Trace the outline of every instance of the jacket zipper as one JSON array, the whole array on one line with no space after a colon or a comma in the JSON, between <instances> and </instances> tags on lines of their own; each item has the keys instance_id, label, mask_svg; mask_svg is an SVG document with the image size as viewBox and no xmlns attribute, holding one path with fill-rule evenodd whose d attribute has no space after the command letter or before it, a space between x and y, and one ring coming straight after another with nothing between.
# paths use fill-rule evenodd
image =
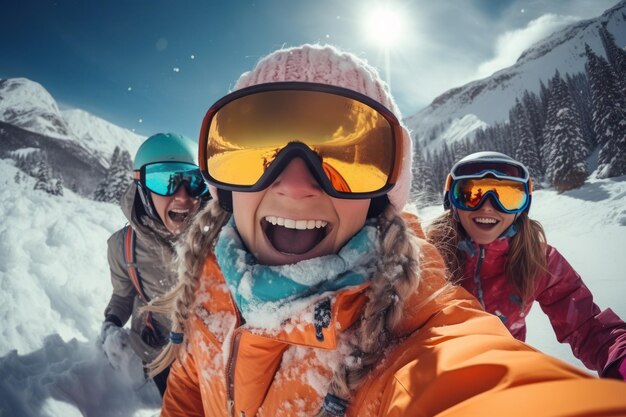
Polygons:
<instances>
[{"instance_id":1,"label":"jacket zipper","mask_svg":"<svg viewBox=\"0 0 626 417\"><path fill-rule=\"evenodd\" d=\"M482 284L480 276L480 272L485 255L485 250L483 245L479 245L479 256L474 273L474 282L476 286L476 295L484 310L485 306Z\"/></svg>"},{"instance_id":2,"label":"jacket zipper","mask_svg":"<svg viewBox=\"0 0 626 417\"><path fill-rule=\"evenodd\" d=\"M237 357L238 352L241 333L237 327L234 331L233 338L231 346L231 350L226 368L227 401L228 409L228 413L230 417L234 417L234 396L235 392L234 379L235 375L234 374Z\"/></svg>"}]
</instances>

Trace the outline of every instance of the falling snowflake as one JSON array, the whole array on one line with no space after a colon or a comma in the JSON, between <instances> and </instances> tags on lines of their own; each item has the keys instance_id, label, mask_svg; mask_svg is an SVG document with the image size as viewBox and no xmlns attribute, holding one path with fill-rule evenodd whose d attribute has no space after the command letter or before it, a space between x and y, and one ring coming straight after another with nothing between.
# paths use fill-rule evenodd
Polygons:
<instances>
[{"instance_id":1,"label":"falling snowflake","mask_svg":"<svg viewBox=\"0 0 626 417\"><path fill-rule=\"evenodd\" d=\"M141 119L140 117L138 120L139 123L142 123L143 121L142 117Z\"/></svg>"},{"instance_id":2,"label":"falling snowflake","mask_svg":"<svg viewBox=\"0 0 626 417\"><path fill-rule=\"evenodd\" d=\"M325 35L326 38L330 38L330 35L328 34Z\"/></svg>"},{"instance_id":3,"label":"falling snowflake","mask_svg":"<svg viewBox=\"0 0 626 417\"><path fill-rule=\"evenodd\" d=\"M195 59L195 55L192 54L190 57L192 60Z\"/></svg>"},{"instance_id":4,"label":"falling snowflake","mask_svg":"<svg viewBox=\"0 0 626 417\"><path fill-rule=\"evenodd\" d=\"M179 71L180 73L180 69L179 67L175 67L174 66L173 71L178 73Z\"/></svg>"},{"instance_id":5,"label":"falling snowflake","mask_svg":"<svg viewBox=\"0 0 626 417\"><path fill-rule=\"evenodd\" d=\"M525 13L525 9L521 9L521 13Z\"/></svg>"},{"instance_id":6,"label":"falling snowflake","mask_svg":"<svg viewBox=\"0 0 626 417\"><path fill-rule=\"evenodd\" d=\"M130 85L127 89L127 91L132 91L132 87Z\"/></svg>"}]
</instances>

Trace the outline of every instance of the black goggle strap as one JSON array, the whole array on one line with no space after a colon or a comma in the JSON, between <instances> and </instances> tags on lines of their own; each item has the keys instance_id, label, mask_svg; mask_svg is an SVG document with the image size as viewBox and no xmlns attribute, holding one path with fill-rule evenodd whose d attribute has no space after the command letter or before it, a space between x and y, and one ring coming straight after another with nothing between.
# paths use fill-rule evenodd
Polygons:
<instances>
[{"instance_id":1,"label":"black goggle strap","mask_svg":"<svg viewBox=\"0 0 626 417\"><path fill-rule=\"evenodd\" d=\"M265 171L257 183L258 186L265 188L272 184L292 160L299 157L304 161L312 175L325 192L332 195L336 192L327 174L324 170L322 165L320 156L303 143L290 143L279 151L275 159L269 163Z\"/></svg>"},{"instance_id":2,"label":"black goggle strap","mask_svg":"<svg viewBox=\"0 0 626 417\"><path fill-rule=\"evenodd\" d=\"M270 162L262 175L255 184L248 186L242 186L229 184L218 181L209 175L209 181L219 189L224 189L228 191L259 191L269 187L292 160L299 157L305 162L312 175L325 192L331 196L339 198L373 198L387 193L394 184L388 184L379 190L375 190L367 193L354 193L344 190L339 191L335 189L322 163L320 156L310 149L310 147L300 142L292 142L280 150L274 160ZM348 183L343 182L346 187Z\"/></svg>"}]
</instances>

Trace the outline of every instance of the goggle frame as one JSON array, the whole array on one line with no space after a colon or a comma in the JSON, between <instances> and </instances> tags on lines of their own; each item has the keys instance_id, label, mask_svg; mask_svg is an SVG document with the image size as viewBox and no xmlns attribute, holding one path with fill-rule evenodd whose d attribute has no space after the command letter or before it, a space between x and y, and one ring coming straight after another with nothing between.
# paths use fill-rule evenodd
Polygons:
<instances>
[{"instance_id":1,"label":"goggle frame","mask_svg":"<svg viewBox=\"0 0 626 417\"><path fill-rule=\"evenodd\" d=\"M522 168L526 178L507 175L494 169L487 169L474 174L455 176L454 171L447 176L445 190L445 194L449 202L458 209L469 211L478 211L489 197L495 208L500 211L507 214L518 214L527 210L531 204L533 188L532 180L529 175L528 170L522 165L512 164L508 161L505 162L510 165ZM509 180L523 185L525 193L527 197L524 203L520 208L514 209L508 209L502 204L494 191L490 190L483 194L479 203L474 208L463 205L454 198L453 189L458 182L464 180L479 180L487 177L492 177L501 180Z\"/></svg>"},{"instance_id":2,"label":"goggle frame","mask_svg":"<svg viewBox=\"0 0 626 417\"><path fill-rule=\"evenodd\" d=\"M201 171L197 165L188 162L168 161L156 161L142 166L139 170L133 170L133 179L137 185L142 187L146 190L160 196L166 197L170 197L177 193L181 186L185 185L185 189L188 195L193 198L199 198L208 194L209 192L209 187ZM198 193L192 188L192 184L186 179L179 182L171 193L167 194L164 194L149 187L146 181L146 172L148 167L157 164L170 164L187 165L194 168L199 171L199 178L205 186L204 190L200 193ZM192 169L188 171L172 170L175 173L184 173L192 171L194 170Z\"/></svg>"},{"instance_id":3,"label":"goggle frame","mask_svg":"<svg viewBox=\"0 0 626 417\"><path fill-rule=\"evenodd\" d=\"M325 84L305 82L276 82L253 85L233 92L221 98L210 107L205 116L200 130L198 159L200 169L207 182L219 189L227 191L248 192L257 192L269 187L291 160L300 156L306 163L315 178L326 193L332 197L344 199L371 199L385 195L392 189L398 179L404 151L403 136L403 130L396 116L388 109L380 103L367 96L352 90L341 87ZM395 150L392 156L391 172L387 176L387 180L384 186L376 190L365 192L343 192L337 191L324 171L319 157L307 144L300 142L290 142L280 149L276 157L270 164L258 180L252 185L239 185L223 182L216 179L209 173L207 153L209 134L212 121L223 107L236 100L254 94L277 91L305 91L336 95L357 101L371 108L384 117L390 126Z\"/></svg>"}]
</instances>

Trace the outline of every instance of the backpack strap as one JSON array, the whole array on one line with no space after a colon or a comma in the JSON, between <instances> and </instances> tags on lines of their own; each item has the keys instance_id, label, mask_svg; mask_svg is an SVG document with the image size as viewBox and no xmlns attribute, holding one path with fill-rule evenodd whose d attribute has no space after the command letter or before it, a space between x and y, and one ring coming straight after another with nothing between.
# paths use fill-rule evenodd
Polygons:
<instances>
[{"instance_id":1,"label":"backpack strap","mask_svg":"<svg viewBox=\"0 0 626 417\"><path fill-rule=\"evenodd\" d=\"M140 276L135 261L135 250L136 234L130 225L126 225L124 229L124 258L131 281L140 299L146 304L150 301L143 289ZM152 319L152 314L149 312L146 316L146 326L153 330L155 329Z\"/></svg>"}]
</instances>

